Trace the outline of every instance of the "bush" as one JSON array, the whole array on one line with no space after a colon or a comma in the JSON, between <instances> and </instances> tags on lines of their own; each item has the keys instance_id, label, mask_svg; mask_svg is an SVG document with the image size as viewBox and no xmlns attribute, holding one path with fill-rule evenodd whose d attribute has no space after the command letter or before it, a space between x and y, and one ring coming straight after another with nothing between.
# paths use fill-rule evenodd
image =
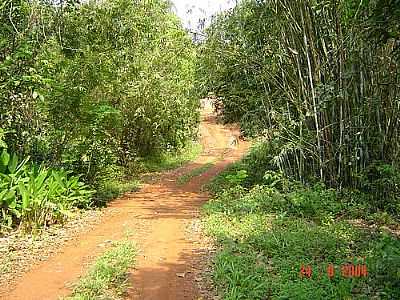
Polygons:
<instances>
[{"instance_id":1,"label":"bush","mask_svg":"<svg viewBox=\"0 0 400 300\"><path fill-rule=\"evenodd\" d=\"M379 162L374 162L373 164L369 165L360 177L360 189L369 196L369 201L371 206L378 210L385 210L400 217L400 170L394 166Z\"/></svg>"},{"instance_id":2,"label":"bush","mask_svg":"<svg viewBox=\"0 0 400 300\"><path fill-rule=\"evenodd\" d=\"M314 218L314 220L322 220L326 218L343 217L353 217L362 218L367 221L389 224L400 218L399 209L400 179L399 170L393 166L377 162L371 165L364 171L357 175L360 189L345 188L341 190L326 187L326 185L314 179L314 183L310 182L306 184L296 181L286 175L281 171L277 170L273 163L273 152L277 148L273 146L267 146L265 142L260 142L253 146L250 152L239 162L233 164L212 180L207 187L215 195L229 195L229 192L221 193L239 185L249 190L252 197L260 197L259 207L263 203L267 210L271 209L275 212L283 212L287 214Z\"/></svg>"}]
</instances>

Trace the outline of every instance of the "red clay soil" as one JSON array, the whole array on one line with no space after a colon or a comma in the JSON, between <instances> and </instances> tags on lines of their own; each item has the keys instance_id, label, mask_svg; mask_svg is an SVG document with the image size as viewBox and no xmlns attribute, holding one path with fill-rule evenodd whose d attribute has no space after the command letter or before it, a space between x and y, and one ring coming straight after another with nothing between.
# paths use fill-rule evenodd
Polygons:
<instances>
[{"instance_id":1,"label":"red clay soil","mask_svg":"<svg viewBox=\"0 0 400 300\"><path fill-rule=\"evenodd\" d=\"M208 193L201 191L201 187L233 161L238 160L248 148L247 144L241 141L237 147L230 145L233 136L238 134L238 129L217 124L210 108L203 110L200 130L202 143L204 147L203 153L193 162L172 172L166 172L154 183L146 185L138 192L127 194L111 203L108 210L112 210L110 217L90 231L67 244L62 251L46 261L41 263L22 276L13 290L1 295L0 299L36 299L40 300L57 299L71 294L71 286L87 270L87 266L104 251L109 241L117 241L123 239L133 239L139 250L136 266L130 273L130 286L127 299L200 299L201 295L198 291L193 272L190 271L197 262L196 257L197 244L187 238L186 225L197 218L200 206L208 199ZM178 177L212 161L214 166L201 175L193 178L184 185L175 184Z\"/></svg>"}]
</instances>

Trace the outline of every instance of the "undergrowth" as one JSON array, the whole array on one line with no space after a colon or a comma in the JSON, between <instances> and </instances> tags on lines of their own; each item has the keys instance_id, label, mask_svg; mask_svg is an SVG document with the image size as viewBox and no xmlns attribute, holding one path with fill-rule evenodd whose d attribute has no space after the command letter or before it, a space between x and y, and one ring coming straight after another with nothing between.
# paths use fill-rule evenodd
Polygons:
<instances>
[{"instance_id":1,"label":"undergrowth","mask_svg":"<svg viewBox=\"0 0 400 300\"><path fill-rule=\"evenodd\" d=\"M177 168L195 159L202 152L202 145L194 142L189 144L181 150L168 152L152 157L141 159L134 162L129 166L131 168L124 168L113 166L111 166L106 170L105 175L99 178L99 182L97 187L96 200L97 204L105 204L110 200L122 195L126 192L138 191L140 184L140 178L141 174L161 172Z\"/></svg>"},{"instance_id":2,"label":"undergrowth","mask_svg":"<svg viewBox=\"0 0 400 300\"><path fill-rule=\"evenodd\" d=\"M56 223L60 223L67 219L73 210L77 208L89 208L94 191L90 190L89 186L85 185L78 176L72 176L71 173L62 169L52 169L29 162L29 157L22 160L15 154L10 154L7 150L3 149L0 153L0 234L4 231L8 231L17 226L25 230L30 231Z\"/></svg>"},{"instance_id":3,"label":"undergrowth","mask_svg":"<svg viewBox=\"0 0 400 300\"><path fill-rule=\"evenodd\" d=\"M320 183L308 186L290 180L272 168L268 169L268 161L260 162L260 151L264 151L269 146L257 145L243 160L231 166L214 179L208 186L215 197L203 207L203 222L206 232L214 238L219 248L214 261L213 280L220 295L227 299L400 299L400 243L396 234L385 229L390 226L398 231L398 216L389 209L375 210L371 199L361 191L350 193L340 192L326 187ZM350 265L366 266L367 275L345 277L345 266Z\"/></svg>"}]
</instances>

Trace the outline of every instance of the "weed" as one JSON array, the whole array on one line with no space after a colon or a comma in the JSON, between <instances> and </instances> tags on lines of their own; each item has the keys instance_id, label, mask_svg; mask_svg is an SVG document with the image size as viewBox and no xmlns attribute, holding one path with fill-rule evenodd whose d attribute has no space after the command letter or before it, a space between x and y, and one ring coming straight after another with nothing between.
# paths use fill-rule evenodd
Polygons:
<instances>
[{"instance_id":1,"label":"weed","mask_svg":"<svg viewBox=\"0 0 400 300\"><path fill-rule=\"evenodd\" d=\"M113 247L100 257L96 261L87 274L77 283L72 296L68 300L76 300L80 299L84 300L95 299L122 299L127 287L127 272L134 262L136 254L136 249L132 242L126 241L113 244Z\"/></svg>"}]
</instances>

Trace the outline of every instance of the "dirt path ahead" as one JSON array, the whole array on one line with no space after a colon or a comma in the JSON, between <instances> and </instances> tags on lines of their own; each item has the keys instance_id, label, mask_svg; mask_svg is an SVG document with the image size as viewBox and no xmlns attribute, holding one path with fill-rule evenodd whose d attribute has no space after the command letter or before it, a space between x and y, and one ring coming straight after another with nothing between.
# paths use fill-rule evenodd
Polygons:
<instances>
[{"instance_id":1,"label":"dirt path ahead","mask_svg":"<svg viewBox=\"0 0 400 300\"><path fill-rule=\"evenodd\" d=\"M192 239L188 239L186 231L187 224L198 218L199 208L208 198L207 193L201 191L201 187L230 163L240 158L249 146L241 141L238 146L233 148L230 144L232 135L237 134L238 130L232 127L228 128L217 124L209 106L203 110L200 129L204 151L197 160L177 170L163 174L155 183L145 185L139 192L127 194L110 205L110 217L90 231L67 244L61 252L24 274L14 289L1 299L35 299L39 300L54 299L68 295L71 291L70 287L86 270L89 263L103 252L109 242L127 238L135 241L139 249L136 266L130 275L131 287L128 291L128 299L196 299L200 297L192 270L198 262L197 257L198 244ZM214 163L213 167L201 175L193 178L186 185L179 185L175 182L179 176L210 162Z\"/></svg>"}]
</instances>

